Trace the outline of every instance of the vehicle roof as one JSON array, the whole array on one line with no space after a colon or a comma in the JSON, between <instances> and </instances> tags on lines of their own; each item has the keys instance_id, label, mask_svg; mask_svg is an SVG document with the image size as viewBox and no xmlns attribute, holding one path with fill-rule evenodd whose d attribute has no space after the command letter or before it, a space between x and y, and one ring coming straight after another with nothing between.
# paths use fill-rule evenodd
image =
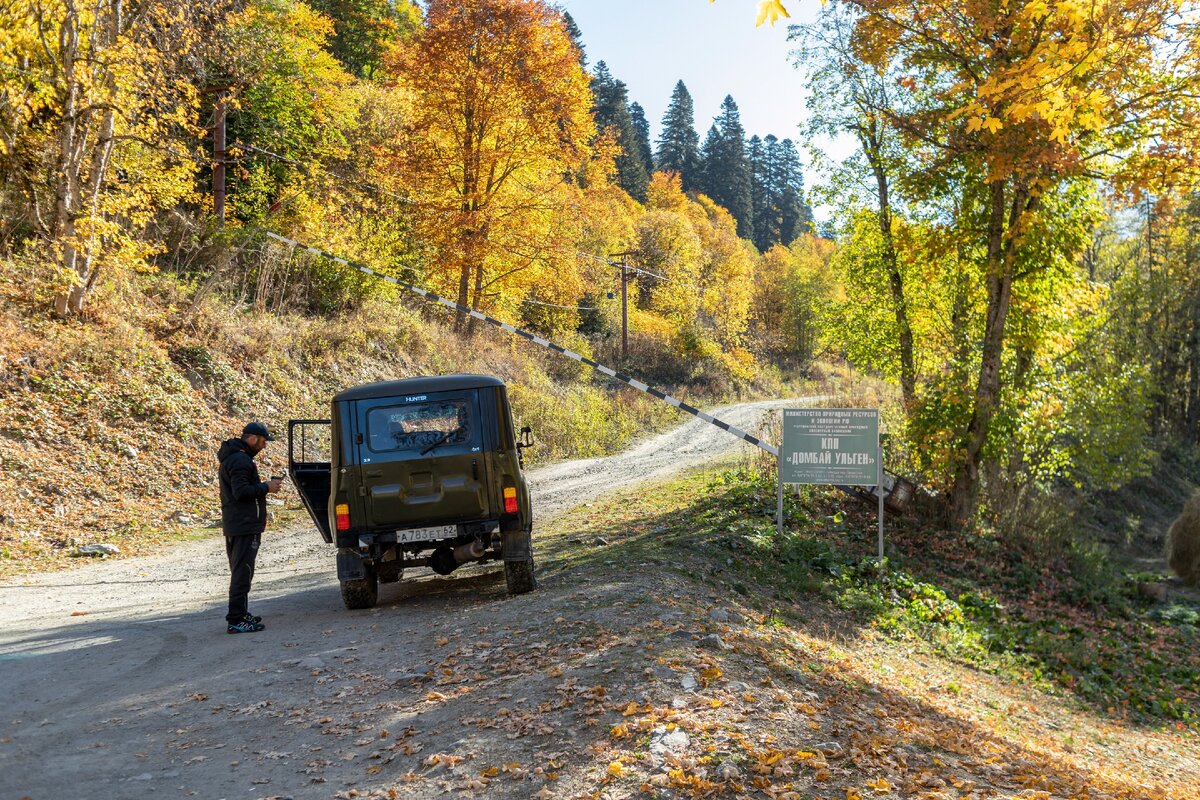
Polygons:
<instances>
[{"instance_id":1,"label":"vehicle roof","mask_svg":"<svg viewBox=\"0 0 1200 800\"><path fill-rule=\"evenodd\" d=\"M489 387L502 387L506 384L502 380L490 376L470 374L457 374L440 376L425 376L366 384L348 389L333 396L333 402L339 402L392 397L448 391Z\"/></svg>"}]
</instances>

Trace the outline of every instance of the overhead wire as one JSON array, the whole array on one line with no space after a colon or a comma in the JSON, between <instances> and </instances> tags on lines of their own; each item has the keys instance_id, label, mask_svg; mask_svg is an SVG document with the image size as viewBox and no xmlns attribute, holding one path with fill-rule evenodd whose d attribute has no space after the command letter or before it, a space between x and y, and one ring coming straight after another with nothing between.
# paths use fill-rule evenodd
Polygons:
<instances>
[{"instance_id":1,"label":"overhead wire","mask_svg":"<svg viewBox=\"0 0 1200 800\"><path fill-rule=\"evenodd\" d=\"M583 306L571 306L526 299L521 301L522 303L556 308L568 310L579 310L596 311L601 309L599 307Z\"/></svg>"}]
</instances>

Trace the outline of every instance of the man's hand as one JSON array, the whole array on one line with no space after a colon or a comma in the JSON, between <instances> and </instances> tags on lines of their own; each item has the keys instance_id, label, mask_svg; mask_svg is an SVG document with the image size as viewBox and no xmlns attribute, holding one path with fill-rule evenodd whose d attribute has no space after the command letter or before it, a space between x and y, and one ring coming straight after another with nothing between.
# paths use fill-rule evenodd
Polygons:
<instances>
[{"instance_id":1,"label":"man's hand","mask_svg":"<svg viewBox=\"0 0 1200 800\"><path fill-rule=\"evenodd\" d=\"M268 481L267 480L268 493L278 493L280 490L282 482L282 478L274 478Z\"/></svg>"}]
</instances>

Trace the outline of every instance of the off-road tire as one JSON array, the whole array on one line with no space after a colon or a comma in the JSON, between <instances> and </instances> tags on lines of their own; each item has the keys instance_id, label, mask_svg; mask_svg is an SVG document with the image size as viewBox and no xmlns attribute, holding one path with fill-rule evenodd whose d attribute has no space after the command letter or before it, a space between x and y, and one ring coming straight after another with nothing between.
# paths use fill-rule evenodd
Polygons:
<instances>
[{"instance_id":1,"label":"off-road tire","mask_svg":"<svg viewBox=\"0 0 1200 800\"><path fill-rule=\"evenodd\" d=\"M340 582L343 601L347 609L354 610L371 608L376 605L378 597L378 580L376 572L373 566L367 566L365 578L358 580L345 580Z\"/></svg>"},{"instance_id":2,"label":"off-road tire","mask_svg":"<svg viewBox=\"0 0 1200 800\"><path fill-rule=\"evenodd\" d=\"M532 557L526 560L518 561L504 561L505 577L508 591L512 596L526 593L536 589L537 585L535 576L534 561Z\"/></svg>"}]
</instances>

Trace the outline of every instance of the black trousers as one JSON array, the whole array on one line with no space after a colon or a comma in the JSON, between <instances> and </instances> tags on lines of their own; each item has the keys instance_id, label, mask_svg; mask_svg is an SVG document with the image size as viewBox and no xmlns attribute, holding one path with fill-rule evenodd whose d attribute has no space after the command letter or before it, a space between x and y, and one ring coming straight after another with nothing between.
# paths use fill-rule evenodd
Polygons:
<instances>
[{"instance_id":1,"label":"black trousers","mask_svg":"<svg viewBox=\"0 0 1200 800\"><path fill-rule=\"evenodd\" d=\"M261 534L226 537L226 548L231 574L227 620L231 624L240 622L248 612L248 597L254 573L257 554L259 549Z\"/></svg>"}]
</instances>

